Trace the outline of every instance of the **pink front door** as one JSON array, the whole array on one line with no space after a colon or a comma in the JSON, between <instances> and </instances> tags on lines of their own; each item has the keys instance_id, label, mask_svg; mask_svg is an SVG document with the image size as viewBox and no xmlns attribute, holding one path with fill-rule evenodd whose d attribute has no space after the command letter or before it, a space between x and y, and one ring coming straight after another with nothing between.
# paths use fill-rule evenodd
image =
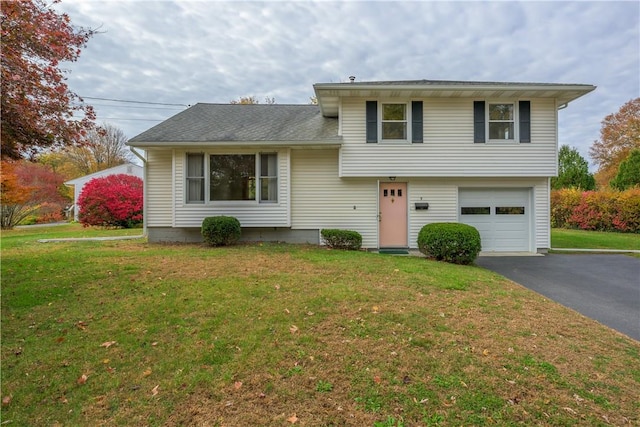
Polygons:
<instances>
[{"instance_id":1,"label":"pink front door","mask_svg":"<svg viewBox=\"0 0 640 427\"><path fill-rule=\"evenodd\" d=\"M407 230L407 183L384 182L386 183L380 183L379 190L379 245L381 248L390 247L408 247Z\"/></svg>"}]
</instances>

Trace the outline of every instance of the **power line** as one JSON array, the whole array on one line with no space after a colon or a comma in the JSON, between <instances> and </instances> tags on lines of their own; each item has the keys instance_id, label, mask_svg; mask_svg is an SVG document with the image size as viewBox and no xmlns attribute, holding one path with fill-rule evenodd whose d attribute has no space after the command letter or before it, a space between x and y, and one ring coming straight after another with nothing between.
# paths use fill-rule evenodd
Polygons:
<instances>
[{"instance_id":1,"label":"power line","mask_svg":"<svg viewBox=\"0 0 640 427\"><path fill-rule=\"evenodd\" d=\"M97 100L117 102L127 103L142 104L155 105L170 106L174 106L189 107L191 106L186 104L170 103L147 102L141 101L126 100L106 98L96 97L87 97L81 96L81 98L86 99Z\"/></svg>"},{"instance_id":2,"label":"power line","mask_svg":"<svg viewBox=\"0 0 640 427\"><path fill-rule=\"evenodd\" d=\"M144 119L128 118L124 118L104 117L98 117L98 119L103 120L111 120L130 121L138 121L157 122L161 122L165 120L160 119Z\"/></svg>"},{"instance_id":3,"label":"power line","mask_svg":"<svg viewBox=\"0 0 640 427\"><path fill-rule=\"evenodd\" d=\"M153 107L131 106L117 106L106 104L100 104L92 103L91 106L95 107L97 106L101 106L115 108L122 108L139 109L160 110L175 111L179 109L177 108L173 108Z\"/></svg>"}]
</instances>

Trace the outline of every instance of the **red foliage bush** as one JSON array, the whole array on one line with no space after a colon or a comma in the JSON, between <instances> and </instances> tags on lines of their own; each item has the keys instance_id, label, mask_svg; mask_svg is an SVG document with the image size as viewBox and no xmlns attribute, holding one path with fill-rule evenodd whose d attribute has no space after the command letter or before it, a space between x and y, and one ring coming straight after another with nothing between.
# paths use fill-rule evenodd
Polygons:
<instances>
[{"instance_id":1,"label":"red foliage bush","mask_svg":"<svg viewBox=\"0 0 640 427\"><path fill-rule=\"evenodd\" d=\"M577 228L585 230L629 232L640 233L640 189L635 188L624 191L616 191L612 190L580 192L576 190L559 190L551 192L551 227L558 227Z\"/></svg>"},{"instance_id":2,"label":"red foliage bush","mask_svg":"<svg viewBox=\"0 0 640 427\"><path fill-rule=\"evenodd\" d=\"M551 226L555 228L561 228L568 227L568 221L574 210L579 204L581 199L582 191L578 189L572 189L566 188L552 191L550 196L551 212Z\"/></svg>"},{"instance_id":3,"label":"red foliage bush","mask_svg":"<svg viewBox=\"0 0 640 427\"><path fill-rule=\"evenodd\" d=\"M142 222L143 218L143 181L135 176L123 174L117 174L93 179L84 186L77 203L79 207L79 221L85 226L109 226L131 228Z\"/></svg>"}]
</instances>

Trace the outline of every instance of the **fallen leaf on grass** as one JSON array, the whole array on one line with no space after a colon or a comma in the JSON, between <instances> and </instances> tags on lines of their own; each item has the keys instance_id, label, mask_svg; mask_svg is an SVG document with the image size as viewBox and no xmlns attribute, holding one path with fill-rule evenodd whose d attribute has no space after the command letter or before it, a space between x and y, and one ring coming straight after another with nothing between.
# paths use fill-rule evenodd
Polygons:
<instances>
[{"instance_id":1,"label":"fallen leaf on grass","mask_svg":"<svg viewBox=\"0 0 640 427\"><path fill-rule=\"evenodd\" d=\"M5 406L10 404L12 399L12 397L10 396L4 396L2 400L2 405L4 405Z\"/></svg>"},{"instance_id":2,"label":"fallen leaf on grass","mask_svg":"<svg viewBox=\"0 0 640 427\"><path fill-rule=\"evenodd\" d=\"M152 374L152 370L150 369L148 369L144 371L143 374L144 377L148 376Z\"/></svg>"},{"instance_id":3,"label":"fallen leaf on grass","mask_svg":"<svg viewBox=\"0 0 640 427\"><path fill-rule=\"evenodd\" d=\"M76 323L76 327L81 330L85 330L87 326L87 323L83 321L79 321Z\"/></svg>"},{"instance_id":4,"label":"fallen leaf on grass","mask_svg":"<svg viewBox=\"0 0 640 427\"><path fill-rule=\"evenodd\" d=\"M381 379L380 376L375 375L373 379L376 384L380 384L381 383Z\"/></svg>"},{"instance_id":5,"label":"fallen leaf on grass","mask_svg":"<svg viewBox=\"0 0 640 427\"><path fill-rule=\"evenodd\" d=\"M239 390L242 386L244 384L240 381L236 381L234 384L234 386L235 390Z\"/></svg>"},{"instance_id":6,"label":"fallen leaf on grass","mask_svg":"<svg viewBox=\"0 0 640 427\"><path fill-rule=\"evenodd\" d=\"M152 392L152 396L156 396L158 393L158 391L159 385L157 385L152 389L151 394Z\"/></svg>"},{"instance_id":7,"label":"fallen leaf on grass","mask_svg":"<svg viewBox=\"0 0 640 427\"><path fill-rule=\"evenodd\" d=\"M103 347L108 348L113 345L116 344L116 341L108 341L101 344L100 347Z\"/></svg>"},{"instance_id":8,"label":"fallen leaf on grass","mask_svg":"<svg viewBox=\"0 0 640 427\"><path fill-rule=\"evenodd\" d=\"M85 384L88 378L89 377L85 374L83 374L76 380L77 384L81 385Z\"/></svg>"},{"instance_id":9,"label":"fallen leaf on grass","mask_svg":"<svg viewBox=\"0 0 640 427\"><path fill-rule=\"evenodd\" d=\"M291 417L287 418L287 421L292 424L295 424L299 420L295 413Z\"/></svg>"},{"instance_id":10,"label":"fallen leaf on grass","mask_svg":"<svg viewBox=\"0 0 640 427\"><path fill-rule=\"evenodd\" d=\"M291 325L291 327L289 329L292 334L294 334L298 332L299 330L299 328L295 325Z\"/></svg>"}]
</instances>

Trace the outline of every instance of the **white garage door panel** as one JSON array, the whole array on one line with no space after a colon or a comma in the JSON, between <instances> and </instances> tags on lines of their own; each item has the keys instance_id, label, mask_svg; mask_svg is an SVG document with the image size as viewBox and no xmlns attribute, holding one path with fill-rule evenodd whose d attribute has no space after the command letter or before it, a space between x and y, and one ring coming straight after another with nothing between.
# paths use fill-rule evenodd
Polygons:
<instances>
[{"instance_id":1,"label":"white garage door panel","mask_svg":"<svg viewBox=\"0 0 640 427\"><path fill-rule=\"evenodd\" d=\"M489 251L503 252L512 251L529 251L531 234L530 189L459 189L459 209L458 213L459 221L473 226L478 229L482 240L482 251Z\"/></svg>"}]
</instances>

